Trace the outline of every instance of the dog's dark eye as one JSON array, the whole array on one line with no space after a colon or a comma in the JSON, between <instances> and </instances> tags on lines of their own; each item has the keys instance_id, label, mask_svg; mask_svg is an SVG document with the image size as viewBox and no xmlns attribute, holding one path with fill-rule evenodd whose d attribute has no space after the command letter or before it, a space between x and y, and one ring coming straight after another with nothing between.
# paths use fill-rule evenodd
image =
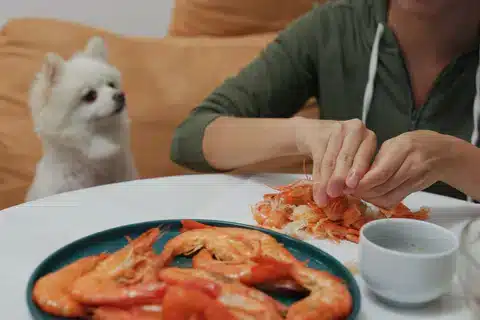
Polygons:
<instances>
[{"instance_id":1,"label":"dog's dark eye","mask_svg":"<svg viewBox=\"0 0 480 320\"><path fill-rule=\"evenodd\" d=\"M115 89L116 87L115 83L113 82L108 82L107 86L108 85L110 87Z\"/></svg>"},{"instance_id":2,"label":"dog's dark eye","mask_svg":"<svg viewBox=\"0 0 480 320\"><path fill-rule=\"evenodd\" d=\"M90 90L83 96L83 100L90 103L95 101L97 98L97 92L94 90Z\"/></svg>"}]
</instances>

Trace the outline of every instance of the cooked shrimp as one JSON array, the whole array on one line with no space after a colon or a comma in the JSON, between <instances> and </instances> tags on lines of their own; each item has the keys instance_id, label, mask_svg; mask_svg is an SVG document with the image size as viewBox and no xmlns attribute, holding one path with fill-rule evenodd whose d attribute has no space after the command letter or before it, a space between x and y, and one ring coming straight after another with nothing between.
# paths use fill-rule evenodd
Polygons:
<instances>
[{"instance_id":1,"label":"cooked shrimp","mask_svg":"<svg viewBox=\"0 0 480 320\"><path fill-rule=\"evenodd\" d=\"M300 292L304 289L290 278L288 270L289 265L285 265L271 260L267 258L254 258L243 263L230 263L214 259L211 253L207 249L202 249L199 253L194 256L192 260L192 265L194 268L222 274L230 279L237 280L247 285L255 285L262 284L264 288L274 291L278 291L282 290Z\"/></svg>"},{"instance_id":2,"label":"cooked shrimp","mask_svg":"<svg viewBox=\"0 0 480 320\"><path fill-rule=\"evenodd\" d=\"M275 258L278 261L283 261L288 262L296 260L292 254L282 246L271 236L256 230L228 227L218 227L208 226L196 223L196 226L201 225L201 229L190 229L192 222L187 221L183 221L185 231L167 242L160 256L165 265L169 264L174 257L180 255L190 255L202 249L205 249L212 253L218 260L231 262L242 263L256 257L262 256Z\"/></svg>"},{"instance_id":3,"label":"cooked shrimp","mask_svg":"<svg viewBox=\"0 0 480 320\"><path fill-rule=\"evenodd\" d=\"M295 263L291 270L293 278L300 284L310 291L310 294L305 298L291 305L288 311L286 319L307 320L320 320L345 319L351 313L353 302L347 287L341 279L327 272L313 269Z\"/></svg>"},{"instance_id":4,"label":"cooked shrimp","mask_svg":"<svg viewBox=\"0 0 480 320\"><path fill-rule=\"evenodd\" d=\"M294 237L308 235L318 238L330 239L334 241L347 240L358 243L358 232L364 224L375 219L388 218L408 218L424 220L428 219L429 209L423 208L417 212L411 212L402 202L390 210L379 209L379 214L372 214L365 202L352 196L342 196L335 198L330 198L326 207L321 208L317 206L313 200L313 181L309 179L302 179L285 186L272 187L279 192L264 194L264 198L252 207L252 213L255 220L262 227L286 233Z\"/></svg>"},{"instance_id":5,"label":"cooked shrimp","mask_svg":"<svg viewBox=\"0 0 480 320\"><path fill-rule=\"evenodd\" d=\"M352 228L348 228L330 221L328 220L323 220L318 222L318 223L311 227L311 231L313 235L319 238L330 239L337 242L341 240L348 240L352 242L359 243L359 231Z\"/></svg>"},{"instance_id":6,"label":"cooked shrimp","mask_svg":"<svg viewBox=\"0 0 480 320\"><path fill-rule=\"evenodd\" d=\"M344 213L342 224L345 227L355 228L355 229L359 230L363 224L374 219L371 217L367 217L365 213L367 209L365 204L358 199L352 198L351 203L348 209Z\"/></svg>"},{"instance_id":7,"label":"cooked shrimp","mask_svg":"<svg viewBox=\"0 0 480 320\"><path fill-rule=\"evenodd\" d=\"M94 269L99 262L108 256L105 254L94 256L89 256L78 260L66 266L55 272L47 274L38 280L34 286L32 295L35 302L41 309L50 314L63 317L78 317L85 316L86 312L86 308L72 297L69 290L72 282Z\"/></svg>"},{"instance_id":8,"label":"cooked shrimp","mask_svg":"<svg viewBox=\"0 0 480 320\"><path fill-rule=\"evenodd\" d=\"M236 319L226 306L215 298L213 298L199 290L188 289L180 285L169 287L163 301L162 306L163 310L162 315L162 320L189 320L195 316L207 320L216 320L220 319L225 320L234 320Z\"/></svg>"},{"instance_id":9,"label":"cooked shrimp","mask_svg":"<svg viewBox=\"0 0 480 320\"><path fill-rule=\"evenodd\" d=\"M189 230L169 240L165 245L162 252L160 254L161 259L165 265L169 265L173 258L180 255L190 255L204 248L214 253L217 258L228 261L243 261L249 257L255 255L255 248L245 243L238 242L231 244L225 236L212 228L207 229Z\"/></svg>"},{"instance_id":10,"label":"cooked shrimp","mask_svg":"<svg viewBox=\"0 0 480 320\"><path fill-rule=\"evenodd\" d=\"M402 203L399 203L398 205L393 208L389 210L384 209L380 209L380 212L388 218L406 218L413 219L424 220L428 219L429 215L429 209L425 208L421 208L419 211L413 212L407 207Z\"/></svg>"},{"instance_id":11,"label":"cooked shrimp","mask_svg":"<svg viewBox=\"0 0 480 320\"><path fill-rule=\"evenodd\" d=\"M339 197L335 198L330 199L328 204L323 210L328 219L332 221L339 221L343 219L344 213L348 208L349 207L349 203L347 197Z\"/></svg>"},{"instance_id":12,"label":"cooked shrimp","mask_svg":"<svg viewBox=\"0 0 480 320\"><path fill-rule=\"evenodd\" d=\"M153 251L152 247L161 234L159 228L154 228L147 231L128 243L125 247L113 253L107 258L98 264L93 271L77 279L73 284L71 294L78 301L84 304L91 305L125 305L131 303L147 303L151 300L165 294L166 285L157 281L156 274L157 270L162 266L157 255Z\"/></svg>"},{"instance_id":13,"label":"cooked shrimp","mask_svg":"<svg viewBox=\"0 0 480 320\"><path fill-rule=\"evenodd\" d=\"M190 287L183 287L181 284L176 286L168 286L165 296L159 300L158 304L150 305L133 306L128 308L112 307L104 306L97 308L94 312L93 320L188 320L196 319L209 320L215 320L219 319L226 320L235 320L234 316L230 313L226 307L214 298L200 290L193 289Z\"/></svg>"},{"instance_id":14,"label":"cooked shrimp","mask_svg":"<svg viewBox=\"0 0 480 320\"><path fill-rule=\"evenodd\" d=\"M196 281L200 279L211 281L217 284L221 289L216 300L226 307L233 316L237 319L276 320L282 319L281 313L286 311L286 307L282 305L269 296L258 290L247 286L223 276L223 275L197 269L185 269L173 267L169 267L161 270L159 273L159 278L170 285L178 285L185 281Z\"/></svg>"},{"instance_id":15,"label":"cooked shrimp","mask_svg":"<svg viewBox=\"0 0 480 320\"><path fill-rule=\"evenodd\" d=\"M95 320L163 320L162 315L162 305L143 305L141 306L135 306L128 308L124 308L108 306L100 306L94 310L92 319Z\"/></svg>"},{"instance_id":16,"label":"cooked shrimp","mask_svg":"<svg viewBox=\"0 0 480 320\"><path fill-rule=\"evenodd\" d=\"M257 223L262 226L268 228L276 229L280 229L288 223L291 212L288 212L288 210L278 210L272 209L268 202L262 202L257 204L253 210L253 216Z\"/></svg>"},{"instance_id":17,"label":"cooked shrimp","mask_svg":"<svg viewBox=\"0 0 480 320\"><path fill-rule=\"evenodd\" d=\"M242 228L220 227L213 227L189 220L182 221L185 230L195 231L191 229L202 230L211 229L215 230L214 234L215 244L218 247L227 247L234 244L234 250L236 242L248 242L250 247L258 248L250 252L244 251L238 259L222 259L222 255L217 255L215 250L202 250L192 258L193 267L219 273L232 279L238 280L247 285L257 285L268 291L301 292L305 291L303 287L299 286L285 271L282 264L288 264L298 261L295 257L271 236L262 232ZM220 244L220 238L226 239L226 244ZM222 232L222 236L218 235Z\"/></svg>"},{"instance_id":18,"label":"cooked shrimp","mask_svg":"<svg viewBox=\"0 0 480 320\"><path fill-rule=\"evenodd\" d=\"M266 197L275 197L280 195L284 203L294 205L299 205L304 204L308 202L313 202L313 180L304 179L302 180L298 180L288 185L275 187L272 188L280 192L277 194L267 194Z\"/></svg>"},{"instance_id":19,"label":"cooked shrimp","mask_svg":"<svg viewBox=\"0 0 480 320\"><path fill-rule=\"evenodd\" d=\"M234 261L241 262L246 260L250 260L253 258L268 257L280 262L289 262L297 261L295 257L286 249L273 237L261 231L237 227L218 227L205 225L195 222L196 227L192 227L191 220L183 220L182 222L185 226L189 226L190 230L182 234L183 235L191 232L190 237L194 235L198 231L210 231L215 242L213 245L214 250L210 250L217 259L224 261ZM217 254L219 248L215 248L215 244L225 250L234 250L238 252L234 257L237 259L231 259L223 254L219 257ZM201 226L202 229L193 229ZM251 250L244 250L248 248Z\"/></svg>"}]
</instances>

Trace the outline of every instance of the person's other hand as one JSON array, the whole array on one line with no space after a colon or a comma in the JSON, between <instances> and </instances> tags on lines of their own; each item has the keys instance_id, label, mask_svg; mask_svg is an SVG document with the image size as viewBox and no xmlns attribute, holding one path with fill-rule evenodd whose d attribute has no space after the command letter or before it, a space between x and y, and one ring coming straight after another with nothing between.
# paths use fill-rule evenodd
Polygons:
<instances>
[{"instance_id":1,"label":"person's other hand","mask_svg":"<svg viewBox=\"0 0 480 320\"><path fill-rule=\"evenodd\" d=\"M308 119L296 117L296 137L297 147L300 153L310 155L313 160L314 199L321 208L327 204L329 197L334 198L343 195L346 190L355 189L360 181L368 170L376 150L377 143L376 136L371 130L367 129L361 121L357 119L345 121L335 121Z\"/></svg>"},{"instance_id":2,"label":"person's other hand","mask_svg":"<svg viewBox=\"0 0 480 320\"><path fill-rule=\"evenodd\" d=\"M443 175L452 167L451 161L454 157L451 151L453 137L432 131L420 130L405 133L384 142L381 147L371 167L361 180L353 194L381 208L389 209L401 202L411 193L420 191L443 179Z\"/></svg>"}]
</instances>

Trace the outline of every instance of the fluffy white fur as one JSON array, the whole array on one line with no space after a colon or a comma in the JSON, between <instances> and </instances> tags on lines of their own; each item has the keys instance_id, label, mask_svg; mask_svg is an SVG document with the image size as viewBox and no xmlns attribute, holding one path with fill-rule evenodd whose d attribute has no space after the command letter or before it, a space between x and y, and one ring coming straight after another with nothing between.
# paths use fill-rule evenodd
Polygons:
<instances>
[{"instance_id":1,"label":"fluffy white fur","mask_svg":"<svg viewBox=\"0 0 480 320\"><path fill-rule=\"evenodd\" d=\"M137 174L130 148L129 120L126 109L121 101L121 76L118 70L107 62L107 52L102 38L94 37L88 41L86 48L72 56L68 61L53 53L47 53L41 70L32 84L30 95L30 107L35 128L43 147L43 155L36 168L36 174L26 198L28 201L60 193L100 185L136 179Z\"/></svg>"}]
</instances>

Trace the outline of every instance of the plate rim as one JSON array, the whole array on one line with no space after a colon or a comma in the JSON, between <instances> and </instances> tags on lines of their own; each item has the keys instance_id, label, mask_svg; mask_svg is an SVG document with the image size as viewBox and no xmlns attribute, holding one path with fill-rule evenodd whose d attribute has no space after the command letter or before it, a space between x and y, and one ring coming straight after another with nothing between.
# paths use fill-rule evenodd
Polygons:
<instances>
[{"instance_id":1,"label":"plate rim","mask_svg":"<svg viewBox=\"0 0 480 320\"><path fill-rule=\"evenodd\" d=\"M183 220L192 220L201 223L229 227L237 227L263 232L275 237L298 245L301 247L305 247L312 251L314 251L328 261L334 263L336 267L343 273L344 280L347 284L352 297L353 302L352 311L347 319L352 320L357 318L360 312L362 303L362 295L357 281L351 271L338 259L316 246L300 239L272 230L248 224L215 219L201 219L191 218L189 219L169 219L151 220L121 225L101 230L76 239L56 249L42 260L34 269L30 275L26 285L26 300L30 315L36 320L38 308L33 300L33 288L41 270L54 258L73 247L76 247L79 243L86 242L96 237L111 233L115 233L123 229L145 229L151 225L156 224L160 227L164 225L178 224Z\"/></svg>"}]
</instances>

